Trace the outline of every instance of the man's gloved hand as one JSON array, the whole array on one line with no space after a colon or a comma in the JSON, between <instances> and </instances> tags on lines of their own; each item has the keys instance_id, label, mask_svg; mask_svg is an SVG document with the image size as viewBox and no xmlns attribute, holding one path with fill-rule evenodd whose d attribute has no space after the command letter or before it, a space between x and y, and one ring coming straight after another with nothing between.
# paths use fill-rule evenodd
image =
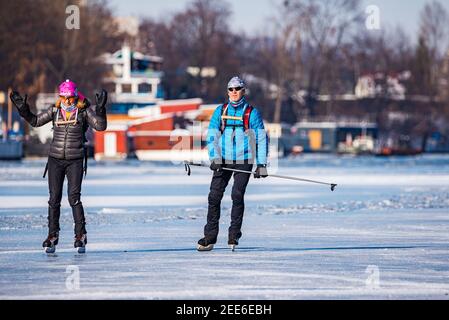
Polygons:
<instances>
[{"instance_id":1,"label":"man's gloved hand","mask_svg":"<svg viewBox=\"0 0 449 320\"><path fill-rule=\"evenodd\" d=\"M96 99L96 113L99 115L103 115L106 113L106 109L105 106L107 102L107 100L108 94L106 90L102 89L101 93L100 94L96 93L95 95Z\"/></svg>"},{"instance_id":2,"label":"man's gloved hand","mask_svg":"<svg viewBox=\"0 0 449 320\"><path fill-rule=\"evenodd\" d=\"M17 91L13 91L10 95L10 98L13 104L14 104L21 114L29 110L29 107L27 103L27 97L26 93L24 97L22 97Z\"/></svg>"},{"instance_id":3,"label":"man's gloved hand","mask_svg":"<svg viewBox=\"0 0 449 320\"><path fill-rule=\"evenodd\" d=\"M254 175L254 178L260 179L258 178L265 178L269 175L268 174L267 170L266 165L257 165L257 167L256 171Z\"/></svg>"},{"instance_id":4,"label":"man's gloved hand","mask_svg":"<svg viewBox=\"0 0 449 320\"><path fill-rule=\"evenodd\" d=\"M220 160L213 160L210 165L210 169L213 171L220 172L223 170L223 166L222 165L219 161Z\"/></svg>"}]
</instances>

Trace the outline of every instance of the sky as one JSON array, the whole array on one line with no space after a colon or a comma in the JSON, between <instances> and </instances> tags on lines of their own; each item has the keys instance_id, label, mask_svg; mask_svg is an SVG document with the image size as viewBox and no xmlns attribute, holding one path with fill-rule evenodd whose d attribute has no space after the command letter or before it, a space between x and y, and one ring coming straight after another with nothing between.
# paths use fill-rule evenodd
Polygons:
<instances>
[{"instance_id":1,"label":"sky","mask_svg":"<svg viewBox=\"0 0 449 320\"><path fill-rule=\"evenodd\" d=\"M369 5L376 5L380 8L381 28L385 29L394 27L398 25L402 26L412 40L416 40L416 36L419 26L419 18L420 12L426 3L430 2L430 0L361 0L363 8ZM276 3L282 2L282 0L226 0L230 3L233 14L230 19L232 31L238 32L244 30L248 35L269 30L268 23L270 18L273 14ZM109 0L111 7L116 15L144 17L151 17L157 19L166 19L173 13L183 10L191 0ZM440 1L449 11L449 1L445 0Z\"/></svg>"}]
</instances>

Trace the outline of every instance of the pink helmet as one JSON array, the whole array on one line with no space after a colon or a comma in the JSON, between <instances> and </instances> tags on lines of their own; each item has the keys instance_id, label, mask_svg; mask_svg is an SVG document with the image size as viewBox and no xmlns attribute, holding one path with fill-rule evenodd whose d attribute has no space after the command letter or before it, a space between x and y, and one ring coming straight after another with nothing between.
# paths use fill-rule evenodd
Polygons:
<instances>
[{"instance_id":1,"label":"pink helmet","mask_svg":"<svg viewBox=\"0 0 449 320\"><path fill-rule=\"evenodd\" d=\"M59 85L59 95L65 97L78 97L82 99L83 100L84 99L83 95L79 92L78 93L77 85L73 82L68 79Z\"/></svg>"}]
</instances>

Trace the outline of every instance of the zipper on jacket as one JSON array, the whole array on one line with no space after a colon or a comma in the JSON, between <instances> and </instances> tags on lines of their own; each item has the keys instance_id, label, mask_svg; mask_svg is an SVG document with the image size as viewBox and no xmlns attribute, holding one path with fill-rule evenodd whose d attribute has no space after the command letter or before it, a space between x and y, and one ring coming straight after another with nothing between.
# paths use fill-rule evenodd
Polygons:
<instances>
[{"instance_id":1,"label":"zipper on jacket","mask_svg":"<svg viewBox=\"0 0 449 320\"><path fill-rule=\"evenodd\" d=\"M68 125L65 125L65 130L64 143L64 147L63 151L64 159L66 159L66 146L67 142L68 128L69 128Z\"/></svg>"}]
</instances>

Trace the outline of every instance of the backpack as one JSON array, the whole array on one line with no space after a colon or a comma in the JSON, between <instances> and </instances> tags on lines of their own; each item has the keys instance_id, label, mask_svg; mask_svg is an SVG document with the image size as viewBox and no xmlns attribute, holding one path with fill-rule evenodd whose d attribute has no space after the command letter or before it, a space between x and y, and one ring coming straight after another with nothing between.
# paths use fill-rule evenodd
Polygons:
<instances>
[{"instance_id":1,"label":"backpack","mask_svg":"<svg viewBox=\"0 0 449 320\"><path fill-rule=\"evenodd\" d=\"M253 109L252 105L248 105L245 109L243 114L242 117L228 116L227 113L229 103L227 103L223 105L221 115L221 132L223 133L226 127L228 127L227 122L227 120L235 120L242 121L242 124L236 124L230 125L228 126L237 127L243 127L244 131L246 131L249 129L249 125L250 115Z\"/></svg>"}]
</instances>

